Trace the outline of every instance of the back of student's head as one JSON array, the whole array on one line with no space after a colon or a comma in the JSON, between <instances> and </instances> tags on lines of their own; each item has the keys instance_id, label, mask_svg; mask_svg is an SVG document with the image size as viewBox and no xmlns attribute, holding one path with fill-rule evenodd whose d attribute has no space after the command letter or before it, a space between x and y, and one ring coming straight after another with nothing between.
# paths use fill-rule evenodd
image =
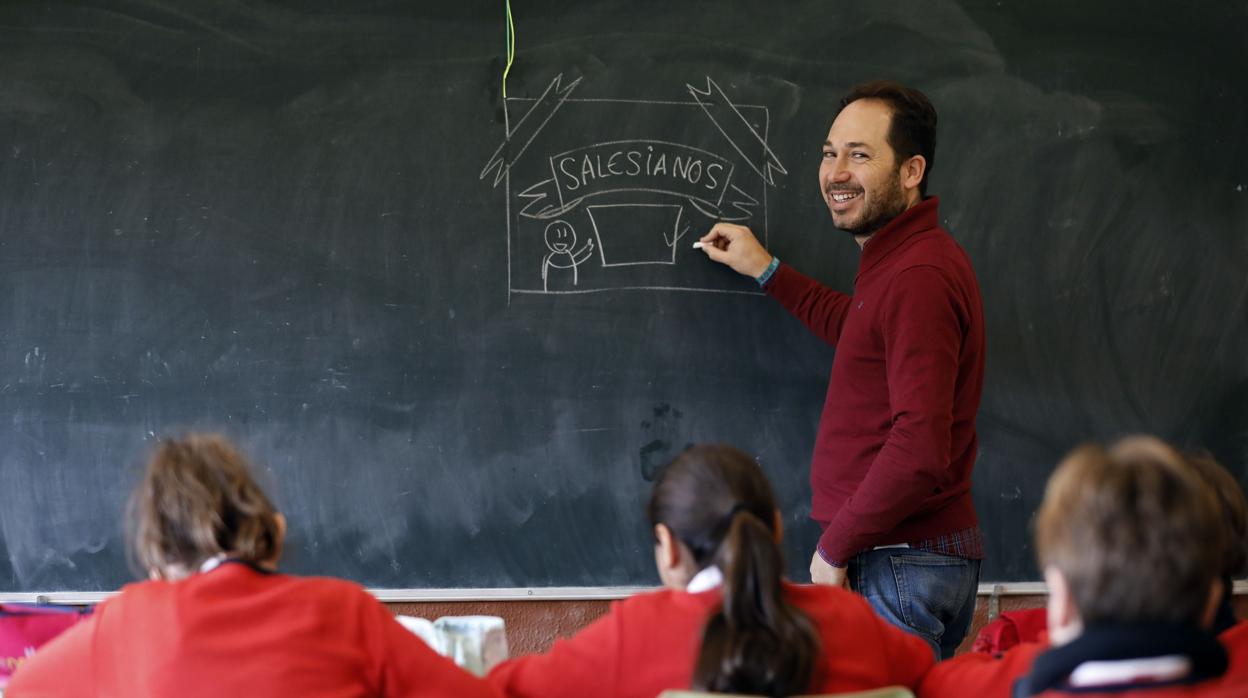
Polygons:
<instances>
[{"instance_id":1,"label":"back of student's head","mask_svg":"<svg viewBox=\"0 0 1248 698\"><path fill-rule=\"evenodd\" d=\"M207 560L223 553L253 563L273 562L281 553L282 533L279 516L271 502L254 480L246 459L221 436L191 435L162 441L148 463L143 479L131 498L130 515L132 553L141 567L150 574L164 578L176 578L194 571Z\"/></svg>"},{"instance_id":2,"label":"back of student's head","mask_svg":"<svg viewBox=\"0 0 1248 698\"><path fill-rule=\"evenodd\" d=\"M1213 492L1184 458L1159 439L1138 436L1125 439L1107 449L1092 444L1078 448L1066 457L1049 481L1037 521L1037 547L1040 566L1061 571L1083 625L1112 622L1159 622L1201 624L1209 607L1211 590L1222 568L1225 530Z\"/></svg>"},{"instance_id":3,"label":"back of student's head","mask_svg":"<svg viewBox=\"0 0 1248 698\"><path fill-rule=\"evenodd\" d=\"M1226 548L1222 561L1221 574L1225 580L1243 577L1248 571L1248 506L1243 489L1233 475L1211 455L1203 453L1188 454L1187 459L1196 472L1211 487L1217 498L1227 533Z\"/></svg>"},{"instance_id":4,"label":"back of student's head","mask_svg":"<svg viewBox=\"0 0 1248 698\"><path fill-rule=\"evenodd\" d=\"M708 620L694 674L694 689L767 695L788 695L805 692L812 684L819 653L819 640L810 619L784 599L782 581L784 566L778 541L776 505L768 479L754 460L733 447L719 445L691 447L664 468L654 485L648 511L652 526L663 523L691 553L697 570L716 564L723 572L723 608Z\"/></svg>"}]
</instances>

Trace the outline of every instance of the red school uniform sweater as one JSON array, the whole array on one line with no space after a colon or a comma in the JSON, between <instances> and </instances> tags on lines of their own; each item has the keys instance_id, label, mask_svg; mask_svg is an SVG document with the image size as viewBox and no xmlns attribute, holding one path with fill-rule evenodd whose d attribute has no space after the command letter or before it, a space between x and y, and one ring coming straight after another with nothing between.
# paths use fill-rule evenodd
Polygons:
<instances>
[{"instance_id":1,"label":"red school uniform sweater","mask_svg":"<svg viewBox=\"0 0 1248 698\"><path fill-rule=\"evenodd\" d=\"M378 601L357 585L341 580L266 573L241 563L227 562L211 571L173 582L152 581L129 585L116 596L100 604L90 620L79 624L43 647L15 673L4 698L75 696L240 698L244 696L330 698L377 696L487 698L496 695L483 680L464 672L401 626Z\"/></svg>"},{"instance_id":2,"label":"red school uniform sweater","mask_svg":"<svg viewBox=\"0 0 1248 698\"><path fill-rule=\"evenodd\" d=\"M982 302L977 281L967 255L938 222L938 199L931 197L910 208L877 232L864 246L852 296L828 289L782 262L766 285L766 291L836 350L811 466L812 517L826 525L820 544L824 556L840 565L872 546L921 542L978 527L970 492L971 472L977 449L975 418L981 399L986 347ZM982 557L979 550L970 550L964 557Z\"/></svg>"},{"instance_id":3,"label":"red school uniform sweater","mask_svg":"<svg viewBox=\"0 0 1248 698\"><path fill-rule=\"evenodd\" d=\"M548 653L515 658L496 666L487 678L502 694L511 698L653 698L666 689L689 689L706 619L722 602L719 589L696 593L669 590L640 594L613 604L608 614L572 638L556 642ZM858 691L893 685L914 688L933 663L932 651L921 639L899 630L876 616L864 599L837 587L786 585L786 597L812 619L822 642L816 682L808 692L813 694Z\"/></svg>"},{"instance_id":4,"label":"red school uniform sweater","mask_svg":"<svg viewBox=\"0 0 1248 698\"><path fill-rule=\"evenodd\" d=\"M961 698L972 695L976 698L1012 698L1013 688L1016 681L1030 672L1035 658L1049 649L1047 643L1023 642L1000 654L991 654L980 652L969 652L937 663L924 678L917 694L918 698Z\"/></svg>"},{"instance_id":5,"label":"red school uniform sweater","mask_svg":"<svg viewBox=\"0 0 1248 698\"><path fill-rule=\"evenodd\" d=\"M1229 661L1227 675L1238 676L1248 680L1248 619L1237 623L1219 634L1219 640L1227 650Z\"/></svg>"},{"instance_id":6,"label":"red school uniform sweater","mask_svg":"<svg viewBox=\"0 0 1248 698\"><path fill-rule=\"evenodd\" d=\"M1000 654L970 652L938 663L925 676L917 693L918 698L961 698L968 695L977 698L1013 698L1015 682L1030 672L1035 659L1049 649L1047 643L1023 642ZM1219 680L1195 686L1147 689L1151 691L1178 691L1177 695L1203 695L1203 691L1215 694L1228 686L1237 687L1248 697L1248 621L1242 621L1216 636L1228 655L1228 668ZM1140 695L1160 698L1165 694L1146 692Z\"/></svg>"}]
</instances>

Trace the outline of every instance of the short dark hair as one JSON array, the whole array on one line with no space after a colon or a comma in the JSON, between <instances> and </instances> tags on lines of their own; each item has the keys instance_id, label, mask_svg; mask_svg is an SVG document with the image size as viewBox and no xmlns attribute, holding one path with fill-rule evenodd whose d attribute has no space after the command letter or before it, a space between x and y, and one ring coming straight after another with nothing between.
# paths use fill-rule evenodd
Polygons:
<instances>
[{"instance_id":1,"label":"short dark hair","mask_svg":"<svg viewBox=\"0 0 1248 698\"><path fill-rule=\"evenodd\" d=\"M920 195L926 195L928 177L934 168L935 160L937 116L936 110L927 96L918 90L890 81L881 80L863 83L855 86L841 99L838 113L851 103L863 99L875 99L885 103L892 109L890 127L887 139L890 146L896 154L898 163L920 154L926 160L926 167L919 187Z\"/></svg>"}]
</instances>

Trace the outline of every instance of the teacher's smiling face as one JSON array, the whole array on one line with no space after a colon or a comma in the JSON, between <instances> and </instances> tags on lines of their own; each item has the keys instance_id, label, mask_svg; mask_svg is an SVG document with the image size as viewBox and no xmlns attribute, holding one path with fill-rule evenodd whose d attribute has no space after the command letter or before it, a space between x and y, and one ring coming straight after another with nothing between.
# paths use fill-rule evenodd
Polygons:
<instances>
[{"instance_id":1,"label":"teacher's smiling face","mask_svg":"<svg viewBox=\"0 0 1248 698\"><path fill-rule=\"evenodd\" d=\"M862 242L898 215L921 199L919 188L924 168L923 158L917 155L899 164L888 139L893 112L887 103L877 99L863 98L846 105L832 124L824 145L819 174L820 188L836 227L852 234Z\"/></svg>"}]
</instances>

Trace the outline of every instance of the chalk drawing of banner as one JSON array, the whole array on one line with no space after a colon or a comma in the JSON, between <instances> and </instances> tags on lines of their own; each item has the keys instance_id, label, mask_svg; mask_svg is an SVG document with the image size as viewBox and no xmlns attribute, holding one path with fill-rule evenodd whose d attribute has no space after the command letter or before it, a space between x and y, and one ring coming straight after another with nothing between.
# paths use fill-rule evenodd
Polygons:
<instances>
[{"instance_id":1,"label":"chalk drawing of banner","mask_svg":"<svg viewBox=\"0 0 1248 698\"><path fill-rule=\"evenodd\" d=\"M541 219L548 219L563 215L591 197L622 192L641 192L668 195L686 200L707 216L724 220L749 218L758 200L738 188L726 214L723 203L732 185L734 166L727 159L707 150L668 141L635 139L592 144L557 154L549 158L552 177L535 184L518 195L528 202L519 215Z\"/></svg>"},{"instance_id":2,"label":"chalk drawing of banner","mask_svg":"<svg viewBox=\"0 0 1248 698\"><path fill-rule=\"evenodd\" d=\"M559 75L538 98L508 98L503 105L507 136L481 171L480 179L503 185L507 200L508 294L587 293L620 290L688 291L759 294L756 286L727 272L681 241L697 238L717 219L748 224L766 245L767 232L766 189L787 172L766 141L770 116L765 106L734 104L710 77L703 86L685 85L692 101L628 99L571 99L580 79L565 84ZM685 136L667 139L644 137L640 132L674 124ZM585 128L616 134L623 130L628 138L594 139ZM510 113L514 106L525 110L513 128ZM523 157L531 150L540 153L538 159ZM617 118L622 111L638 119ZM540 161L544 174L532 167ZM513 195L513 178L520 185ZM546 129L553 122L561 128Z\"/></svg>"}]
</instances>

